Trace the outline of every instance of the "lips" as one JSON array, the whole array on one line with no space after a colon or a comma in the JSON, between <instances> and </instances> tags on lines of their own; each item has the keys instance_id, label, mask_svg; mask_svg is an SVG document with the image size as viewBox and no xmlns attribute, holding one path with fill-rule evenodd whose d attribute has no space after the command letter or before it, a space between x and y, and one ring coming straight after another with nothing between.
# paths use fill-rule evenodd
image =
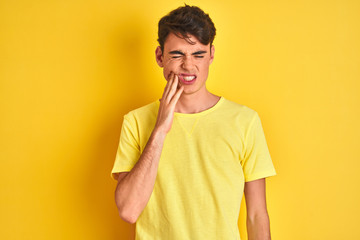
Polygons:
<instances>
[{"instance_id":1,"label":"lips","mask_svg":"<svg viewBox=\"0 0 360 240\"><path fill-rule=\"evenodd\" d=\"M179 79L180 80L182 84L188 85L192 84L196 81L197 77L195 74L188 74L182 73L178 75Z\"/></svg>"}]
</instances>

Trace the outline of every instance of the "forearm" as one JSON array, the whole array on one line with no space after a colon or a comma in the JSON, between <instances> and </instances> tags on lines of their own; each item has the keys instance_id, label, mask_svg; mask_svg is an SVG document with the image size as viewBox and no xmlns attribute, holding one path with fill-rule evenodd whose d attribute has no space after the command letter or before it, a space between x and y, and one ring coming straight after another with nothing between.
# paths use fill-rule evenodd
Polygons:
<instances>
[{"instance_id":1,"label":"forearm","mask_svg":"<svg viewBox=\"0 0 360 240\"><path fill-rule=\"evenodd\" d=\"M135 223L147 204L153 191L157 174L158 166L166 135L170 131L173 119L176 104L184 88L183 87L177 88L178 84L178 78L173 72L167 83L161 100L154 129L151 134L142 154L132 170L119 180L115 192L115 199L121 218L130 223Z\"/></svg>"},{"instance_id":2,"label":"forearm","mask_svg":"<svg viewBox=\"0 0 360 240\"><path fill-rule=\"evenodd\" d=\"M154 129L149 139L145 148L138 161L130 172L122 179L118 183L115 193L115 200L121 216L129 222L134 223L145 207L149 200L154 187L159 162L166 134Z\"/></svg>"},{"instance_id":3,"label":"forearm","mask_svg":"<svg viewBox=\"0 0 360 240\"><path fill-rule=\"evenodd\" d=\"M253 216L247 216L247 226L248 240L271 240L270 228L269 217L267 213L257 215Z\"/></svg>"}]
</instances>

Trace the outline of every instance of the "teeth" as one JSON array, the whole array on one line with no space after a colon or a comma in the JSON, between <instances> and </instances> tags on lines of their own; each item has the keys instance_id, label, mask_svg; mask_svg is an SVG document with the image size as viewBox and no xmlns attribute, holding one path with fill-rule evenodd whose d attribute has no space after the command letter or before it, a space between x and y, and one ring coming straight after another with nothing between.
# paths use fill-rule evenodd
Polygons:
<instances>
[{"instance_id":1,"label":"teeth","mask_svg":"<svg viewBox=\"0 0 360 240\"><path fill-rule=\"evenodd\" d=\"M194 79L196 77L194 76L183 76L183 79L186 81L190 81Z\"/></svg>"}]
</instances>

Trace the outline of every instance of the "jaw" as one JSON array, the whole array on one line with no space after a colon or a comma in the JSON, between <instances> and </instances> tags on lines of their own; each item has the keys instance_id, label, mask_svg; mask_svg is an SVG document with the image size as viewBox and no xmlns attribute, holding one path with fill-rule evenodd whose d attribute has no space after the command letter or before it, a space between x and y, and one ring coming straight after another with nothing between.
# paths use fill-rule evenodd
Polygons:
<instances>
[{"instance_id":1,"label":"jaw","mask_svg":"<svg viewBox=\"0 0 360 240\"><path fill-rule=\"evenodd\" d=\"M185 95L189 97L193 97L197 99L202 97L202 96L207 94L208 92L207 88L205 83L199 87L196 87L196 85L185 85L180 82L178 86L178 87L183 86L184 88L182 95Z\"/></svg>"}]
</instances>

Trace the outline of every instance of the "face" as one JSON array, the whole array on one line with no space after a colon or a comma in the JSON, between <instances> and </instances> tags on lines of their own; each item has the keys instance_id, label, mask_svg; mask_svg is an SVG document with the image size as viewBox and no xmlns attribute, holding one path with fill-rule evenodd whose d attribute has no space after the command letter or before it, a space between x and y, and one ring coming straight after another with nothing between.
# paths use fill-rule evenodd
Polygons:
<instances>
[{"instance_id":1,"label":"face","mask_svg":"<svg viewBox=\"0 0 360 240\"><path fill-rule=\"evenodd\" d=\"M174 34L170 32L164 44L164 53L159 46L156 50L156 59L159 66L163 68L163 73L166 80L168 81L172 72L179 76L179 84L184 86L183 94L203 93L207 92L205 83L208 76L209 67L213 60L215 50L213 45L210 52L210 44L204 45L198 41L196 37L189 35L191 41L196 43L194 44L190 44L184 39L178 37Z\"/></svg>"}]
</instances>

